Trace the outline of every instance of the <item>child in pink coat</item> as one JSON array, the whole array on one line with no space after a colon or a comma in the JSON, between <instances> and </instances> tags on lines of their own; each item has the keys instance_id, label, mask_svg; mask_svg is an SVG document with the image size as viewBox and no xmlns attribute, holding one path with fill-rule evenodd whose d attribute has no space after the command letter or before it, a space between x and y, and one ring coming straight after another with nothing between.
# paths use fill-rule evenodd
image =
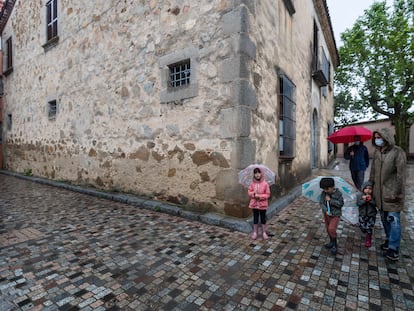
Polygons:
<instances>
[{"instance_id":1,"label":"child in pink coat","mask_svg":"<svg viewBox=\"0 0 414 311\"><path fill-rule=\"evenodd\" d=\"M248 188L248 194L250 198L249 208L251 208L253 212L253 230L252 239L255 240L258 234L258 230L259 216L261 221L262 229L262 236L264 240L267 240L268 238L266 231L266 211L268 207L268 200L270 196L270 188L268 183L264 180L264 176L259 168L255 168L254 171L253 181L251 183Z\"/></svg>"}]
</instances>

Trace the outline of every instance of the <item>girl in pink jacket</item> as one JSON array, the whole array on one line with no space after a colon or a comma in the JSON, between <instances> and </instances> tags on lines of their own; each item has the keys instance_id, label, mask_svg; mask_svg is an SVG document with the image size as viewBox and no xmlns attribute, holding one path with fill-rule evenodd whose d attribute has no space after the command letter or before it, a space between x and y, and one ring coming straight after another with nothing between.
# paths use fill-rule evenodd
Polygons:
<instances>
[{"instance_id":1,"label":"girl in pink jacket","mask_svg":"<svg viewBox=\"0 0 414 311\"><path fill-rule=\"evenodd\" d=\"M259 168L255 168L254 171L253 181L251 183L248 188L248 194L250 198L249 208L253 209L253 231L252 238L254 241L257 237L258 231L259 216L261 221L262 229L262 236L264 240L268 239L266 232L266 211L268 207L268 200L270 196L270 188L268 183L264 180L264 176Z\"/></svg>"}]
</instances>

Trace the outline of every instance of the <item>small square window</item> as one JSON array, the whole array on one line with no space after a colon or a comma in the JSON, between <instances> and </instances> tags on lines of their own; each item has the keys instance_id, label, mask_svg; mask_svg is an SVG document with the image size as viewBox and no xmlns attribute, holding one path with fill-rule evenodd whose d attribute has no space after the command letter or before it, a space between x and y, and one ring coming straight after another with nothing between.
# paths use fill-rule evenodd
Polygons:
<instances>
[{"instance_id":1,"label":"small square window","mask_svg":"<svg viewBox=\"0 0 414 311\"><path fill-rule=\"evenodd\" d=\"M178 50L160 57L159 63L161 71L161 88L160 97L161 103L182 103L183 100L198 96L198 86L197 73L199 65L198 54L198 50L194 47L190 47Z\"/></svg>"},{"instance_id":2,"label":"small square window","mask_svg":"<svg viewBox=\"0 0 414 311\"><path fill-rule=\"evenodd\" d=\"M53 100L48 102L48 116L51 120L51 118L56 118L57 110L57 104L56 100Z\"/></svg>"},{"instance_id":3,"label":"small square window","mask_svg":"<svg viewBox=\"0 0 414 311\"><path fill-rule=\"evenodd\" d=\"M187 60L177 63L169 65L170 77L170 87L174 88L182 86L189 85L190 83L190 76L191 72L190 59L187 59Z\"/></svg>"}]
</instances>

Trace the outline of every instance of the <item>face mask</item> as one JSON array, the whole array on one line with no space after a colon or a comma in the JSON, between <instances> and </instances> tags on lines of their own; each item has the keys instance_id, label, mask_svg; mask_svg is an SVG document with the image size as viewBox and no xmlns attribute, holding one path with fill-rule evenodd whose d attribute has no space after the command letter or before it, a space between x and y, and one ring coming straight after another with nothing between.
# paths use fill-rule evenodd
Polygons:
<instances>
[{"instance_id":1,"label":"face mask","mask_svg":"<svg viewBox=\"0 0 414 311\"><path fill-rule=\"evenodd\" d=\"M384 140L381 138L377 138L376 140L375 138L375 143L376 145L381 147L382 146L384 145Z\"/></svg>"},{"instance_id":2,"label":"face mask","mask_svg":"<svg viewBox=\"0 0 414 311\"><path fill-rule=\"evenodd\" d=\"M355 145L360 145L360 141L355 141Z\"/></svg>"}]
</instances>

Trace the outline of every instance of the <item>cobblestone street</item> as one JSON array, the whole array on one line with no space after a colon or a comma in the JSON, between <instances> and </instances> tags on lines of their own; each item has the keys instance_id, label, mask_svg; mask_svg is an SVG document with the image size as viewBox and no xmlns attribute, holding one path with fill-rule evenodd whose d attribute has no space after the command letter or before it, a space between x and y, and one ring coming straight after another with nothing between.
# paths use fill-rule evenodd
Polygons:
<instances>
[{"instance_id":1,"label":"cobblestone street","mask_svg":"<svg viewBox=\"0 0 414 311\"><path fill-rule=\"evenodd\" d=\"M414 310L414 242L414 165L409 163L407 183L407 213L403 214L403 236L399 262L391 262L384 258L379 246L383 241L384 235L378 215L372 248L364 247L364 238L359 229L341 221L339 228L339 253L336 257L323 247L327 239L318 205L300 196L268 221L271 239L251 241L249 233L243 233L125 204L38 183L0 173L0 310L336 310ZM347 166L340 162L332 171L326 170L325 174L348 175Z\"/></svg>"}]
</instances>

